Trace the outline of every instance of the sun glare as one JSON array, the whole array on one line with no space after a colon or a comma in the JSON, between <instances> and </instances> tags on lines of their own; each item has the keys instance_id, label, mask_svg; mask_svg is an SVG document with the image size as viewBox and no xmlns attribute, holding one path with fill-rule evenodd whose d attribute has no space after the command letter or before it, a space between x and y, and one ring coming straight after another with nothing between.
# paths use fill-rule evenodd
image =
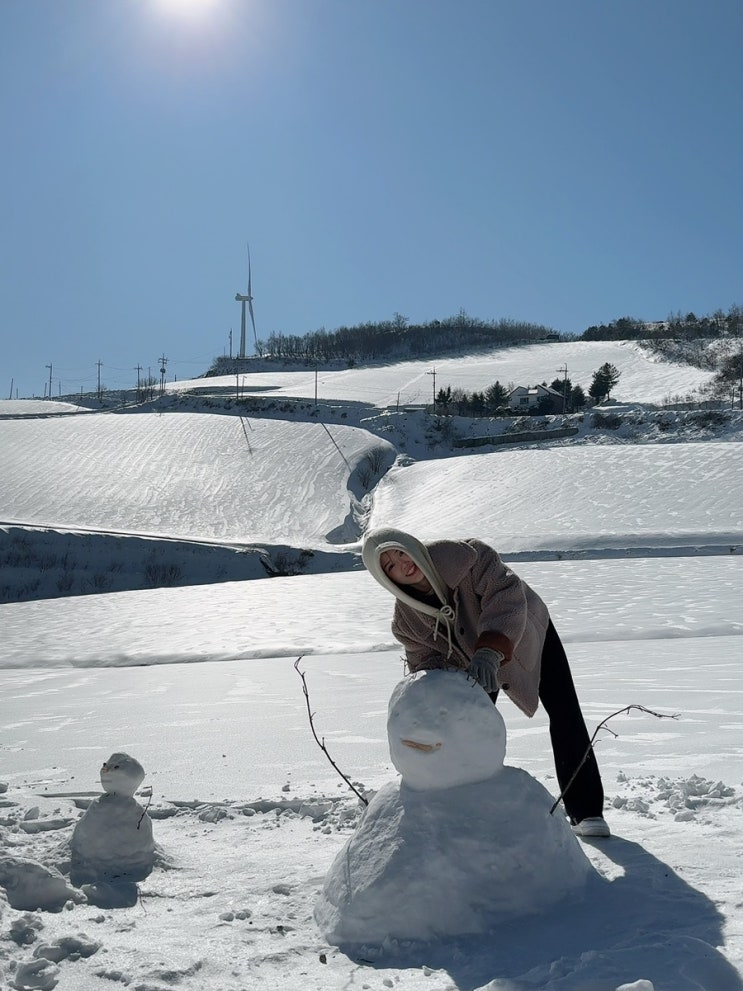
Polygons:
<instances>
[{"instance_id":1,"label":"sun glare","mask_svg":"<svg viewBox=\"0 0 743 991\"><path fill-rule=\"evenodd\" d=\"M187 18L196 18L206 16L217 7L219 0L155 0L156 5L164 12L173 16Z\"/></svg>"}]
</instances>

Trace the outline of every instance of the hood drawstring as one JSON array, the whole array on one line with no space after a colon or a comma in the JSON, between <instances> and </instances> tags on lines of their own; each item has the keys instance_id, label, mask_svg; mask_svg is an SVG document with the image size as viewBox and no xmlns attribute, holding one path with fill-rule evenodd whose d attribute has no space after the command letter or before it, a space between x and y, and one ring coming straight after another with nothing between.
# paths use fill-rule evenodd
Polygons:
<instances>
[{"instance_id":1,"label":"hood drawstring","mask_svg":"<svg viewBox=\"0 0 743 991\"><path fill-rule=\"evenodd\" d=\"M437 614L433 634L434 642L437 638L441 621L443 621L445 627L448 645L447 659L451 657L453 647L451 627L451 623L456 619L456 614L454 610L450 605L446 604L439 609Z\"/></svg>"}]
</instances>

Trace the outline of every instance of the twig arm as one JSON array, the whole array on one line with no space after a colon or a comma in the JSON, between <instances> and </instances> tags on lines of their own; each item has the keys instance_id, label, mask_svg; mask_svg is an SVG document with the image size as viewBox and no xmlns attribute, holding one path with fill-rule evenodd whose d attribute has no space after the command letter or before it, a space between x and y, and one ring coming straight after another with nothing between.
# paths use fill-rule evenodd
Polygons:
<instances>
[{"instance_id":1,"label":"twig arm","mask_svg":"<svg viewBox=\"0 0 743 991\"><path fill-rule=\"evenodd\" d=\"M606 725L610 719L621 714L628 713L634 708L660 719L665 718L679 719L680 713L672 714L673 715L659 713L639 704L630 704L606 717L597 726L590 740L587 748L581 760L567 784L563 789L550 809L551 816L573 783L592 750L594 742L600 730L605 729L614 736L619 736Z\"/></svg>"},{"instance_id":2,"label":"twig arm","mask_svg":"<svg viewBox=\"0 0 743 991\"><path fill-rule=\"evenodd\" d=\"M368 800L353 784L347 776L340 769L331 756L325 744L324 737L322 740L319 738L314 725L314 714L311 709L308 689L304 672L300 670L299 666L302 656L300 655L294 663L294 667L301 679L311 731L314 738L318 745L325 755L332 766L349 787L365 806L368 806Z\"/></svg>"}]
</instances>

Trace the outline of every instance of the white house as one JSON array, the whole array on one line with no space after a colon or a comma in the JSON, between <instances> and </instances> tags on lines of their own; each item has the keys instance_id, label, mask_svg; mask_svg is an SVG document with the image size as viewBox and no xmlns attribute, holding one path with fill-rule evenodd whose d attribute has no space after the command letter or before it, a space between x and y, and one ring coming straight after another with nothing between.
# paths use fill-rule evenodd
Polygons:
<instances>
[{"instance_id":1,"label":"white house","mask_svg":"<svg viewBox=\"0 0 743 991\"><path fill-rule=\"evenodd\" d=\"M520 411L529 412L544 400L550 400L546 412L563 412L563 394L549 387L541 385L530 387L518 386L510 392L507 399L509 408L517 412Z\"/></svg>"}]
</instances>

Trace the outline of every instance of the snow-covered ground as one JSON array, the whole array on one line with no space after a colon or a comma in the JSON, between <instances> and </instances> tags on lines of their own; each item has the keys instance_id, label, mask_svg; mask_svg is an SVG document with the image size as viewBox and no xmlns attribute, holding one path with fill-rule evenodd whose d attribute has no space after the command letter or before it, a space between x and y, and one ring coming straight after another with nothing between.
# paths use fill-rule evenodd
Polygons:
<instances>
[{"instance_id":1,"label":"snow-covered ground","mask_svg":"<svg viewBox=\"0 0 743 991\"><path fill-rule=\"evenodd\" d=\"M740 587L743 579L740 442L734 437L666 444L590 442L461 454L431 447L408 421L409 440L427 459L397 464L369 499L358 468L388 449L371 432L331 425L341 456L320 424L251 419L254 436L263 435L259 483L244 472L247 444L239 417L184 412L34 420L33 446L15 420L0 423L0 456L14 469L0 473L0 519L61 529L68 526L283 545L335 548L349 557L348 571L269 578L0 604L0 790L0 854L65 869L72 829L100 788L98 769L113 751L127 751L144 764L159 858L132 907L111 908L73 899L54 912L49 881L36 909L13 908L25 886L0 887L0 987L92 991L119 986L145 991L338 988L519 991L743 990L743 931L739 855L743 809ZM610 716L597 741L613 838L580 844L597 873L583 894L523 919L503 919L484 935L451 935L423 944L394 939L346 952L328 943L312 914L327 871L359 823L360 805L311 737L307 705L333 759L361 791L374 791L397 779L387 744L387 703L404 670L389 628L391 599L357 564L358 540L334 545L327 534L353 535L354 525L395 523L420 535L478 535L493 542L547 601L567 648L590 731ZM557 797L544 713L529 721L505 699L498 702L508 730L506 765L525 770ZM684 392L689 369L655 364L665 392ZM471 865L473 890L487 893L488 879L476 850ZM605 346L586 359L592 368L618 357ZM397 389L379 368L376 394ZM301 654L309 699L293 664ZM411 894L403 887L396 896L415 913ZM41 471L24 447L40 452Z\"/></svg>"}]
</instances>

